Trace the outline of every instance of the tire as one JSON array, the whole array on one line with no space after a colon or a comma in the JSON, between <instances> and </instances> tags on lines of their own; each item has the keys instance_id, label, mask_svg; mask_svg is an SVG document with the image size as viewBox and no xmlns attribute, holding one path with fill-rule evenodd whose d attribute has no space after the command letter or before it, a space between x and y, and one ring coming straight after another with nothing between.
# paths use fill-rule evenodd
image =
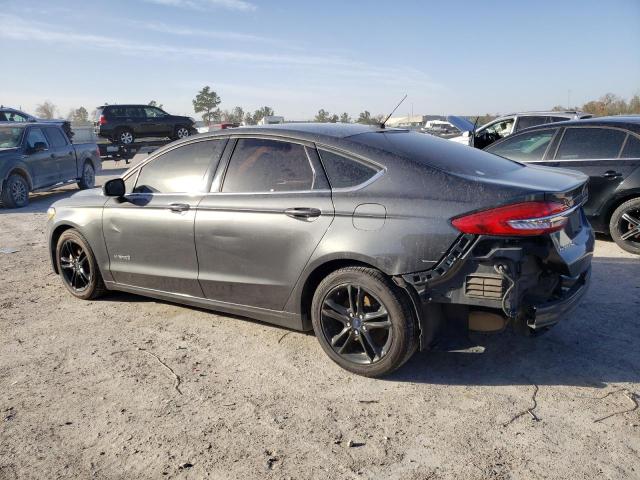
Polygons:
<instances>
[{"instance_id":1,"label":"tire","mask_svg":"<svg viewBox=\"0 0 640 480\"><path fill-rule=\"evenodd\" d=\"M175 140L186 138L190 136L191 135L190 131L187 127L181 126L176 126L174 132L172 139Z\"/></svg>"},{"instance_id":2,"label":"tire","mask_svg":"<svg viewBox=\"0 0 640 480\"><path fill-rule=\"evenodd\" d=\"M29 204L29 185L25 178L21 175L13 172L7 179L2 190L1 198L2 202L6 208L22 208Z\"/></svg>"},{"instance_id":3,"label":"tire","mask_svg":"<svg viewBox=\"0 0 640 480\"><path fill-rule=\"evenodd\" d=\"M612 214L609 227L611 236L618 246L624 250L631 253L640 255L640 197L626 201L620 205Z\"/></svg>"},{"instance_id":4,"label":"tire","mask_svg":"<svg viewBox=\"0 0 640 480\"><path fill-rule=\"evenodd\" d=\"M105 294L106 288L92 250L84 237L76 229L70 229L63 232L56 245L55 258L58 272L66 288L74 297L84 300L92 300Z\"/></svg>"},{"instance_id":5,"label":"tire","mask_svg":"<svg viewBox=\"0 0 640 480\"><path fill-rule=\"evenodd\" d=\"M132 130L127 128L123 128L118 130L116 134L116 143L123 145L129 145L133 144L135 140L135 136Z\"/></svg>"},{"instance_id":6,"label":"tire","mask_svg":"<svg viewBox=\"0 0 640 480\"><path fill-rule=\"evenodd\" d=\"M389 374L404 364L416 351L418 343L418 331L417 324L410 301L405 292L394 284L380 272L374 269L362 267L347 267L330 273L317 287L312 301L311 312L313 329L323 350L333 361L346 370L366 377L379 377Z\"/></svg>"},{"instance_id":7,"label":"tire","mask_svg":"<svg viewBox=\"0 0 640 480\"><path fill-rule=\"evenodd\" d=\"M86 161L83 167L82 176L78 182L77 182L79 189L83 190L86 189L94 188L95 184L95 170L92 164L88 161Z\"/></svg>"}]
</instances>

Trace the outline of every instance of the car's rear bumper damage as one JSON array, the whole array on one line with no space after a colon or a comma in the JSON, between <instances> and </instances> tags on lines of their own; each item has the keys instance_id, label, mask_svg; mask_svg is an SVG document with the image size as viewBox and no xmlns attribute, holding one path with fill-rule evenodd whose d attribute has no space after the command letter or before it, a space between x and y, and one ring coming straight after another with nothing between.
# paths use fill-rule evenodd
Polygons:
<instances>
[{"instance_id":1,"label":"car's rear bumper damage","mask_svg":"<svg viewBox=\"0 0 640 480\"><path fill-rule=\"evenodd\" d=\"M524 238L507 238L464 235L433 270L394 277L397 284L411 292L421 322L421 348L427 347L436 337L444 322L456 319L464 323L469 330L493 331L500 330L510 324L519 332L530 335L540 333L558 322L573 310L588 289L591 271L591 258L594 242L592 230L585 221L577 233L568 239L563 231L555 236Z\"/></svg>"}]
</instances>

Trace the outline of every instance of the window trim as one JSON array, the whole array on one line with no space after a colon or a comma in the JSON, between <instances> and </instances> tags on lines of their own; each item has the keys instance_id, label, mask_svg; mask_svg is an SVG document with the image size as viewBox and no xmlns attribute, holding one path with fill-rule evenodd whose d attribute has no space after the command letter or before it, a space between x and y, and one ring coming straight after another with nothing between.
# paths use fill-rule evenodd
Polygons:
<instances>
[{"instance_id":1,"label":"window trim","mask_svg":"<svg viewBox=\"0 0 640 480\"><path fill-rule=\"evenodd\" d=\"M636 140L640 141L640 135L635 134L635 132L629 131L627 131L627 136L619 153L618 159L621 160L636 160L640 159L640 156L630 157L626 158L622 157L622 155L630 137L634 137Z\"/></svg>"},{"instance_id":2,"label":"window trim","mask_svg":"<svg viewBox=\"0 0 640 480\"><path fill-rule=\"evenodd\" d=\"M551 126L551 124L544 124L546 128L541 127L541 128L532 131L522 132L515 133L503 138L499 142L495 142L487 147L486 152L495 155L502 156L489 149L493 146L498 146L510 140L515 139L520 136L542 131L550 130L554 130L554 132L550 139L542 156L540 160L517 160L507 159L509 160L518 162L524 164L549 162L545 158L555 139L557 137L559 128Z\"/></svg>"},{"instance_id":3,"label":"window trim","mask_svg":"<svg viewBox=\"0 0 640 480\"><path fill-rule=\"evenodd\" d=\"M330 185L331 191L339 193L342 192L351 192L363 189L376 181L386 173L387 168L384 166L365 157L331 146L319 143L318 142L315 146L326 177ZM322 156L319 150L325 150L331 153L342 156L350 160L365 164L378 171L362 183L348 187L332 187L331 182L322 161Z\"/></svg>"},{"instance_id":4,"label":"window trim","mask_svg":"<svg viewBox=\"0 0 640 480\"><path fill-rule=\"evenodd\" d=\"M563 127L563 131L559 140L552 158L551 157L548 161L554 162L574 162L597 161L606 161L619 160L622 152L622 148L626 143L628 137L632 132L624 128L605 125L568 125ZM626 134L625 138L622 143L622 147L620 148L616 157L600 158L563 159L558 159L557 157L559 148L562 144L565 135L568 129L604 129L620 131Z\"/></svg>"},{"instance_id":5,"label":"window trim","mask_svg":"<svg viewBox=\"0 0 640 480\"><path fill-rule=\"evenodd\" d=\"M216 175L209 190L213 190L215 184L216 191L209 191L208 194L217 195L260 195L318 193L322 192L326 193L332 191L325 189L313 189L318 173L311 158L306 148L316 148L310 147L313 143L302 140L294 139L283 136L260 135L250 134L242 135L235 134L230 136L230 140L235 141L223 166L221 164L218 168L222 168L220 175ZM229 166L237 147L238 143L240 139L247 139L268 140L289 143L299 145L303 148L306 157L313 174L312 188L304 190L276 191L252 192L222 192L227 175Z\"/></svg>"}]
</instances>

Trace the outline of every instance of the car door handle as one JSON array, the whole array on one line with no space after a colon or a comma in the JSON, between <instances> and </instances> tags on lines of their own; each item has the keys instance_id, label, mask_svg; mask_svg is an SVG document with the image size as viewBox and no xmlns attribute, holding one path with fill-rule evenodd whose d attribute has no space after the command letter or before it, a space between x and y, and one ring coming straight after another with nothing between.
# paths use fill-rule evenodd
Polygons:
<instances>
[{"instance_id":1,"label":"car door handle","mask_svg":"<svg viewBox=\"0 0 640 480\"><path fill-rule=\"evenodd\" d=\"M189 204L178 203L174 203L169 205L169 209L173 212L182 212L187 211L191 208Z\"/></svg>"},{"instance_id":2,"label":"car door handle","mask_svg":"<svg viewBox=\"0 0 640 480\"><path fill-rule=\"evenodd\" d=\"M297 207L295 208L289 208L284 211L285 214L293 218L315 218L321 216L321 210L314 208Z\"/></svg>"},{"instance_id":3,"label":"car door handle","mask_svg":"<svg viewBox=\"0 0 640 480\"><path fill-rule=\"evenodd\" d=\"M611 170L607 170L602 176L605 178L617 178L622 176L622 173Z\"/></svg>"}]
</instances>

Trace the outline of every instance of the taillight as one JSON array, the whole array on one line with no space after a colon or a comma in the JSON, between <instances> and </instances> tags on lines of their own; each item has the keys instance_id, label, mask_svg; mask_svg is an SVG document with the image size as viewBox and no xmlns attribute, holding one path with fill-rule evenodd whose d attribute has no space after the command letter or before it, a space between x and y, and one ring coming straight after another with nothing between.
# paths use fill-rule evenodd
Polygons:
<instances>
[{"instance_id":1,"label":"taillight","mask_svg":"<svg viewBox=\"0 0 640 480\"><path fill-rule=\"evenodd\" d=\"M531 201L513 204L470 214L454 218L451 222L454 227L463 233L474 234L520 236L532 236L555 232L563 228L567 221L568 207L563 204L556 202Z\"/></svg>"},{"instance_id":2,"label":"taillight","mask_svg":"<svg viewBox=\"0 0 640 480\"><path fill-rule=\"evenodd\" d=\"M100 115L99 121L99 125L105 125L107 122L107 120L105 116L104 115Z\"/></svg>"}]
</instances>

